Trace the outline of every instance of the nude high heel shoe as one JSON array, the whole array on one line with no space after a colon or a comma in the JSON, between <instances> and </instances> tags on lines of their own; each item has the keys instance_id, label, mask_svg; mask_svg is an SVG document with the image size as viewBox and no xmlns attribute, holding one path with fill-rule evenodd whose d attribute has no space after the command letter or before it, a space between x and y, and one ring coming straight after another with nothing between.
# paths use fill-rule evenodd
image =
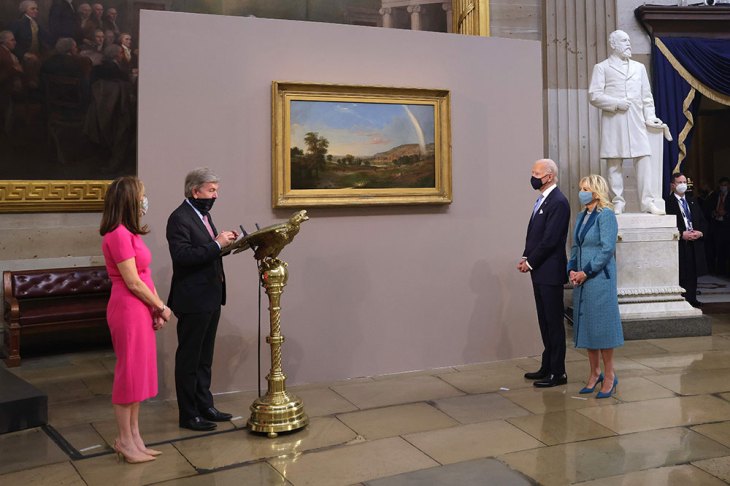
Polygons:
<instances>
[{"instance_id":1,"label":"nude high heel shoe","mask_svg":"<svg viewBox=\"0 0 730 486\"><path fill-rule=\"evenodd\" d=\"M123 460L128 463L131 464L141 463L153 461L156 459L154 456L142 453L138 456L129 456L124 453L119 445L118 441L115 439L113 446L114 451L116 452L118 461L120 462Z\"/></svg>"}]
</instances>

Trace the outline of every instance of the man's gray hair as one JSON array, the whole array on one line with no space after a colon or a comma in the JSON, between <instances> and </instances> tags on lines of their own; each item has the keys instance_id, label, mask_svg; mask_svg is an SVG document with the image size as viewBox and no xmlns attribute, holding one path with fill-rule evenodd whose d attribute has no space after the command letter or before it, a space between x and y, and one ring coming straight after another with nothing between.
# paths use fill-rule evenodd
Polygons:
<instances>
[{"instance_id":1,"label":"man's gray hair","mask_svg":"<svg viewBox=\"0 0 730 486\"><path fill-rule=\"evenodd\" d=\"M8 40L12 36L14 36L13 32L12 32L8 30L4 30L0 31L0 45L4 45Z\"/></svg>"},{"instance_id":2,"label":"man's gray hair","mask_svg":"<svg viewBox=\"0 0 730 486\"><path fill-rule=\"evenodd\" d=\"M210 169L206 167L199 167L188 173L185 179L185 197L193 197L193 189L198 189L206 183L218 183L220 180L218 176Z\"/></svg>"},{"instance_id":3,"label":"man's gray hair","mask_svg":"<svg viewBox=\"0 0 730 486\"><path fill-rule=\"evenodd\" d=\"M554 175L554 180L556 181L558 180L559 170L556 162L548 158L538 160L543 166L544 166L547 172Z\"/></svg>"},{"instance_id":4,"label":"man's gray hair","mask_svg":"<svg viewBox=\"0 0 730 486\"><path fill-rule=\"evenodd\" d=\"M19 5L19 9L20 13L24 13L33 5L37 6L37 2L34 0L22 0Z\"/></svg>"},{"instance_id":5,"label":"man's gray hair","mask_svg":"<svg viewBox=\"0 0 730 486\"><path fill-rule=\"evenodd\" d=\"M616 37L621 34L629 36L624 31L620 30L616 30L612 32L608 35L609 46L613 47L614 46Z\"/></svg>"},{"instance_id":6,"label":"man's gray hair","mask_svg":"<svg viewBox=\"0 0 730 486\"><path fill-rule=\"evenodd\" d=\"M76 44L75 40L71 38L67 37L63 37L58 39L55 45L55 51L59 54L68 54L73 48Z\"/></svg>"},{"instance_id":7,"label":"man's gray hair","mask_svg":"<svg viewBox=\"0 0 730 486\"><path fill-rule=\"evenodd\" d=\"M113 44L106 47L103 52L104 59L116 60L119 56L122 51L121 45Z\"/></svg>"}]
</instances>

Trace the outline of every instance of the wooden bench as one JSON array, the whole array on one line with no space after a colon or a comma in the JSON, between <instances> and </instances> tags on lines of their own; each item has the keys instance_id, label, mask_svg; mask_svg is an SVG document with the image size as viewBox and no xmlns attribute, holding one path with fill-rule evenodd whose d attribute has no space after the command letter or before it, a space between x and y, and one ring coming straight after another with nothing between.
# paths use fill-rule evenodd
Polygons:
<instances>
[{"instance_id":1,"label":"wooden bench","mask_svg":"<svg viewBox=\"0 0 730 486\"><path fill-rule=\"evenodd\" d=\"M44 343L52 346L57 342L63 341L64 335L70 331L93 328L101 332L106 341L111 341L106 320L106 309L111 290L111 282L104 266L81 267L16 271L3 271L5 325L4 329L5 361L8 367L20 366L20 351L21 333L24 338L35 336L43 339Z\"/></svg>"}]
</instances>

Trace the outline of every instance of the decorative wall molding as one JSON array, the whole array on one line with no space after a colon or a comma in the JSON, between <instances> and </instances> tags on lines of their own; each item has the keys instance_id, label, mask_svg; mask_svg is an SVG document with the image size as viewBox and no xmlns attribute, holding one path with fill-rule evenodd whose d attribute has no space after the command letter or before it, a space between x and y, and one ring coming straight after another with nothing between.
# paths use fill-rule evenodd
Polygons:
<instances>
[{"instance_id":1,"label":"decorative wall molding","mask_svg":"<svg viewBox=\"0 0 730 486\"><path fill-rule=\"evenodd\" d=\"M103 207L103 199L107 188L111 181L105 180L1 180L0 185L0 213L21 212L78 212L101 211Z\"/></svg>"}]
</instances>

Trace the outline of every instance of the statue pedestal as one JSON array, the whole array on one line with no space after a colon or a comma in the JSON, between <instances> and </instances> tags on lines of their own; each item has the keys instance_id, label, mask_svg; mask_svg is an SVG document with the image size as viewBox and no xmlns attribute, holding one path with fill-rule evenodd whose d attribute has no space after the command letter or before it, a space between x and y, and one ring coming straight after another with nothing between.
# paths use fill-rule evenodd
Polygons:
<instances>
[{"instance_id":1,"label":"statue pedestal","mask_svg":"<svg viewBox=\"0 0 730 486\"><path fill-rule=\"evenodd\" d=\"M640 213L625 213L617 216L618 226L618 240L616 248L616 258L618 273L617 281L619 308L626 340L672 337L711 335L710 321L700 310L693 307L680 295L683 291L678 282L678 234L675 215L662 216Z\"/></svg>"}]
</instances>

